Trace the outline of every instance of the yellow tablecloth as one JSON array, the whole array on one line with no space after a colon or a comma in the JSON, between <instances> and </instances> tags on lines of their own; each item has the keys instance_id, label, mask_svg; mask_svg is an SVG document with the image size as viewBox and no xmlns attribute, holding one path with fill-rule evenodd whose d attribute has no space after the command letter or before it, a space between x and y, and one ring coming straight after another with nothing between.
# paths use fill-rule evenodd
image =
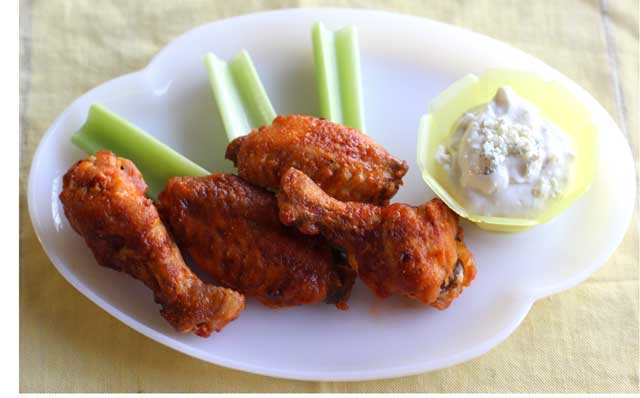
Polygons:
<instances>
[{"instance_id":1,"label":"yellow tablecloth","mask_svg":"<svg viewBox=\"0 0 640 398\"><path fill-rule=\"evenodd\" d=\"M483 356L452 368L411 377L367 382L331 383L289 381L254 375L211 365L174 351L144 337L107 314L75 290L55 270L37 240L27 212L26 187L29 166L39 140L52 121L70 102L91 88L114 77L140 69L174 37L198 25L236 15L272 8L315 6L368 7L418 15L462 26L509 43L542 59L594 94L630 138L637 169L638 119L638 2L633 0L461 1L233 1L65 1L25 0L20 4L20 103L21 107L20 180L20 386L22 392L510 392L639 391L638 278L638 223L637 212L623 242L604 267L579 286L536 303L522 324L506 341Z\"/></svg>"}]
</instances>

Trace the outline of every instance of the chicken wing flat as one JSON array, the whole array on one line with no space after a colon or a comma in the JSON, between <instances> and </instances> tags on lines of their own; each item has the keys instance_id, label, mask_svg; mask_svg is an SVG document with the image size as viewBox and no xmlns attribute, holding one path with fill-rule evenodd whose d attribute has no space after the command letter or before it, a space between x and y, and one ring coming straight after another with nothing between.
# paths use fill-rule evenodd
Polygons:
<instances>
[{"instance_id":1,"label":"chicken wing flat","mask_svg":"<svg viewBox=\"0 0 640 398\"><path fill-rule=\"evenodd\" d=\"M100 265L124 272L141 281L154 292L155 301L162 305L161 314L178 332L191 332L206 338L213 331L217 331L236 318L245 305L244 296L230 289L204 284L186 265L175 243L165 228L151 200L145 197L147 187L140 173L132 162L107 151L100 151L96 155L76 163L63 177L63 189L60 195L65 214L74 230L82 236Z\"/></svg>"},{"instance_id":2,"label":"chicken wing flat","mask_svg":"<svg viewBox=\"0 0 640 398\"><path fill-rule=\"evenodd\" d=\"M341 202L327 195L310 178L300 171L292 168L283 175L278 196L281 222L288 225L294 225L305 234L321 234L334 244L346 249L349 262L366 284L380 297L386 297L392 294L401 294L441 309L447 308L453 299L461 293L464 286L469 286L476 273L475 261L463 241L463 232L458 223L458 217L438 198L418 207L396 204L381 206L351 202Z\"/></svg>"},{"instance_id":3,"label":"chicken wing flat","mask_svg":"<svg viewBox=\"0 0 640 398\"><path fill-rule=\"evenodd\" d=\"M334 257L332 249L323 238L304 236L293 228L286 227L279 223L277 201L272 193L252 185L236 176L228 174L213 174L205 177L178 177L170 180L166 188L159 196L159 209L181 247L187 250L196 263L220 283L254 297L269 307L280 307L323 302L335 303L339 308L346 309L346 304L355 276L346 264L340 266Z\"/></svg>"},{"instance_id":4,"label":"chicken wing flat","mask_svg":"<svg viewBox=\"0 0 640 398\"><path fill-rule=\"evenodd\" d=\"M277 116L271 125L260 127L246 136L236 138L227 147L226 158L233 161L238 169L238 175L256 185L267 188L275 188L279 186L281 177L291 166L302 171L318 184L325 192L339 200L381 204L385 204L397 192L408 169L407 163L392 156L382 147L369 137L355 129L322 119L309 116Z\"/></svg>"}]
</instances>

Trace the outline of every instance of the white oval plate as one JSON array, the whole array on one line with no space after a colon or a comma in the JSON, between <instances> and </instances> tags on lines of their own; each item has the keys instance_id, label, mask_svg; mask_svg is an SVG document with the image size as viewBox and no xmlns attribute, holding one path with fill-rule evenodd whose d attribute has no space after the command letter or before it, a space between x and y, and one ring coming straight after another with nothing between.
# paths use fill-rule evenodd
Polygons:
<instances>
[{"instance_id":1,"label":"white oval plate","mask_svg":"<svg viewBox=\"0 0 640 398\"><path fill-rule=\"evenodd\" d=\"M44 248L59 272L77 289L119 320L158 342L211 363L272 376L309 380L360 380L402 376L442 368L473 358L491 349L513 332L535 300L578 284L603 264L621 241L631 217L635 193L634 169L628 144L610 117L590 95L569 81L573 90L591 109L601 128L599 171L590 192L562 215L549 223L523 233L509 235L484 232L465 222L466 240L475 255L479 271L475 282L444 312L398 299L379 301L359 282L354 290L349 311L339 311L329 304L277 310L268 309L252 300L239 319L208 339L175 333L161 317L148 289L130 277L98 266L82 239L71 230L57 198L63 173L85 154L71 144L68 137L84 122L90 103L100 102L210 170L232 170L223 159L226 141L213 101L202 57L208 50L226 58L245 48L250 52L277 111L282 114L318 114L310 33L311 24L318 19L333 29L353 23L359 28L368 133L395 155L410 162L410 170L395 200L419 205L432 197L415 164L415 149L419 119L431 99L451 83L467 73L481 73L485 68L502 67L538 70L568 80L535 58L497 41L453 26L419 18L374 11L334 9L296 9L253 14L208 24L180 36L161 51L144 70L109 81L80 97L56 119L41 141L32 163L28 195L30 216Z\"/></svg>"}]
</instances>

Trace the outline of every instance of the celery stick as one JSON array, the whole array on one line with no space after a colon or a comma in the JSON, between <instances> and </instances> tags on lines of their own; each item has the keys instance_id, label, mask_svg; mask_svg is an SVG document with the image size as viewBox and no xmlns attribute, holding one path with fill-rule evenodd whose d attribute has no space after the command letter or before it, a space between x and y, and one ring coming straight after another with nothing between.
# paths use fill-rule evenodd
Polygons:
<instances>
[{"instance_id":1,"label":"celery stick","mask_svg":"<svg viewBox=\"0 0 640 398\"><path fill-rule=\"evenodd\" d=\"M148 195L155 200L158 193L163 190L169 178L176 176L200 176L209 174L208 171L186 158L144 131L113 113L101 105L93 104L90 108L87 120L84 124L71 138L72 143L76 145L89 154L93 155L99 150L104 149L109 150L120 156L131 160L141 172L149 188Z\"/></svg>"},{"instance_id":2,"label":"celery stick","mask_svg":"<svg viewBox=\"0 0 640 398\"><path fill-rule=\"evenodd\" d=\"M205 57L205 62L208 72L212 90L229 141L246 134L258 127L271 124L276 114L248 53L244 49L230 61L225 62L212 53L208 53Z\"/></svg>"},{"instance_id":3,"label":"celery stick","mask_svg":"<svg viewBox=\"0 0 640 398\"><path fill-rule=\"evenodd\" d=\"M365 131L364 106L357 29L353 26L348 26L335 32L327 30L322 23L316 22L312 28L312 38L319 100L321 115L329 120L356 128L361 131Z\"/></svg>"}]
</instances>

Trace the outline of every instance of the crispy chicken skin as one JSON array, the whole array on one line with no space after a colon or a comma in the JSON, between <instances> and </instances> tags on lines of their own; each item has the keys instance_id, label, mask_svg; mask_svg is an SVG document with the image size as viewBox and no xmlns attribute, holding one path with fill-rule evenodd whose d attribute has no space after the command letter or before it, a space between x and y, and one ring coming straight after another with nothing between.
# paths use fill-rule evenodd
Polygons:
<instances>
[{"instance_id":1,"label":"crispy chicken skin","mask_svg":"<svg viewBox=\"0 0 640 398\"><path fill-rule=\"evenodd\" d=\"M387 297L393 294L401 294L442 310L448 307L452 300L460 294L464 286L468 286L475 276L476 270L474 259L463 242L463 232L458 223L458 217L438 198L418 207L396 204L381 206L351 202L341 202L329 196L301 171L291 168L282 176L281 187L277 195L280 209L280 220L286 225L294 225L305 234L321 234L334 244L346 249L350 265L355 269L366 284L380 297Z\"/></svg>"},{"instance_id":2,"label":"crispy chicken skin","mask_svg":"<svg viewBox=\"0 0 640 398\"><path fill-rule=\"evenodd\" d=\"M244 296L230 289L204 284L186 265L175 243L165 228L151 200L145 197L147 187L140 173L132 162L107 151L99 151L96 155L78 162L65 174L60 199L63 205L65 214L74 230L82 236L100 265L124 272L141 281L154 292L155 301L162 305L161 314L178 332L191 332L206 338L214 331L219 331L229 322L235 319L245 307Z\"/></svg>"},{"instance_id":3,"label":"crispy chicken skin","mask_svg":"<svg viewBox=\"0 0 640 398\"><path fill-rule=\"evenodd\" d=\"M204 177L177 177L170 180L166 188L159 196L159 207L161 214L182 248L186 249L197 264L223 285L236 289L249 296L255 297L264 304L271 307L281 307L324 302L335 303L338 308L345 309L355 275L348 265L336 265L332 250L326 241L319 237L304 236L293 228L286 227L279 223L277 201L272 193L252 185L236 176L228 174L214 174Z\"/></svg>"},{"instance_id":4,"label":"crispy chicken skin","mask_svg":"<svg viewBox=\"0 0 640 398\"><path fill-rule=\"evenodd\" d=\"M320 186L325 192L339 200L381 204L386 204L397 191L408 168L407 163L392 156L382 147L369 137L355 129L323 119L307 116L292 115L276 117L271 125L258 128L246 136L236 138L227 147L226 158L234 162L238 170L238 175L256 185L267 188L275 188L279 186L281 175L291 167L301 170Z\"/></svg>"}]
</instances>

